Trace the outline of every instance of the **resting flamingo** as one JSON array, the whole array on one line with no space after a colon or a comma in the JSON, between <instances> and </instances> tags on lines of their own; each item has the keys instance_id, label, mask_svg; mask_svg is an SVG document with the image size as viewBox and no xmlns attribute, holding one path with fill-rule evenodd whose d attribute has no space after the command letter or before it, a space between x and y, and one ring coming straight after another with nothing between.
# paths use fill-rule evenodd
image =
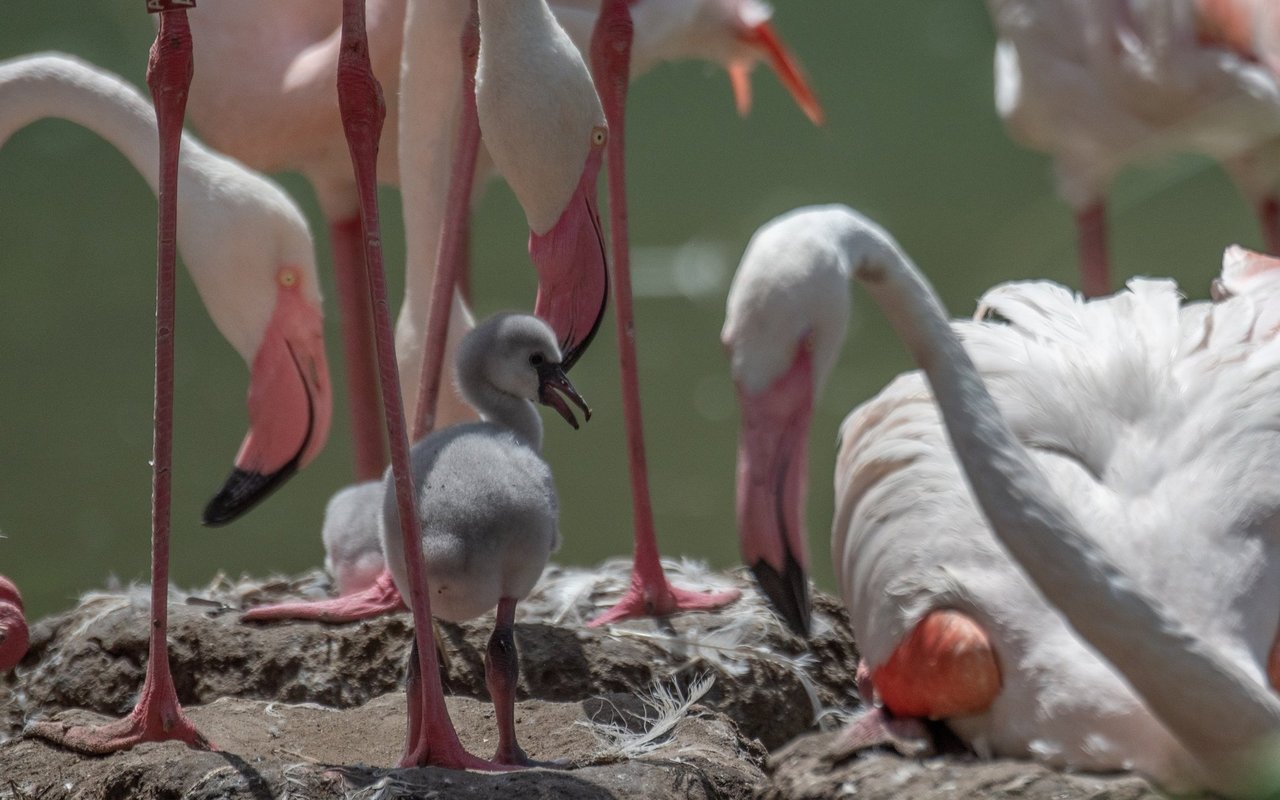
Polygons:
<instances>
[{"instance_id":1,"label":"resting flamingo","mask_svg":"<svg viewBox=\"0 0 1280 800\"><path fill-rule=\"evenodd\" d=\"M1046 282L1005 284L986 293L980 306L993 320L947 324L940 305L907 257L885 231L844 206L799 210L767 224L754 237L735 280L726 332L736 374L799 395L806 361L814 373L834 358L848 320L847 285L851 276L865 284L925 372L905 374L845 419L837 463L833 555L842 592L866 666L866 687L883 702L846 731L837 749L857 748L884 732L911 732L903 717L940 718L981 754L1036 758L1060 766L1093 770L1136 769L1171 789L1206 788L1232 795L1249 795L1248 777L1276 782L1258 770L1276 757L1280 704L1270 692L1280 677L1275 645L1280 606L1274 448L1280 435L1275 360L1280 353L1280 261L1228 249L1216 302L1183 306L1171 281L1137 280L1115 297L1089 302ZM795 520L804 485L785 473L760 488L778 517ZM790 412L781 464L806 434L802 409ZM744 544L785 552L776 531L743 530ZM740 384L746 407L751 386Z\"/></svg>"},{"instance_id":2,"label":"resting flamingo","mask_svg":"<svg viewBox=\"0 0 1280 800\"><path fill-rule=\"evenodd\" d=\"M987 0L998 36L995 60L996 106L1011 136L1022 145L1051 154L1059 192L1076 213L1083 289L1088 297L1111 292L1106 229L1106 192L1118 173L1133 162L1151 162L1178 152L1200 152L1219 160L1257 211L1268 248L1280 253L1280 83L1267 49L1280 56L1279 44L1248 35L1266 26L1249 15L1267 13L1266 5L1240 0L1172 0L1162 3L1125 0L1029 2L1025 0Z\"/></svg>"},{"instance_id":3,"label":"resting flamingo","mask_svg":"<svg viewBox=\"0 0 1280 800\"><path fill-rule=\"evenodd\" d=\"M0 576L0 671L10 670L20 662L26 653L29 642L28 630L23 608L22 598L15 584L5 576Z\"/></svg>"}]
</instances>

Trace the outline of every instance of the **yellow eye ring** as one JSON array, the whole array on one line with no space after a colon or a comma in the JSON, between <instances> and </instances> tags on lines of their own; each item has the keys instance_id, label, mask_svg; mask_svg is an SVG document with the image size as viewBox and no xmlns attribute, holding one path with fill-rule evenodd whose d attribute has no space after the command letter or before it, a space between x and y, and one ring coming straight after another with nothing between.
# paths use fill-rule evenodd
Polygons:
<instances>
[{"instance_id":1,"label":"yellow eye ring","mask_svg":"<svg viewBox=\"0 0 1280 800\"><path fill-rule=\"evenodd\" d=\"M593 128L591 135L591 139L594 146L603 146L607 140L607 128L601 126L597 126Z\"/></svg>"},{"instance_id":2,"label":"yellow eye ring","mask_svg":"<svg viewBox=\"0 0 1280 800\"><path fill-rule=\"evenodd\" d=\"M281 287L287 288L291 288L297 285L300 281L300 276L295 268L287 267L280 270L278 274L278 282Z\"/></svg>"}]
</instances>

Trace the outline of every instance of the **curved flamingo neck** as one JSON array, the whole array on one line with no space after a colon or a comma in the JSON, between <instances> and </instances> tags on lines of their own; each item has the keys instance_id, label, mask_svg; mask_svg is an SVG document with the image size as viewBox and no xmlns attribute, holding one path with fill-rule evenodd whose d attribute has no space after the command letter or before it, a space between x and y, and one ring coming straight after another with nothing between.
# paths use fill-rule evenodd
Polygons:
<instances>
[{"instance_id":1,"label":"curved flamingo neck","mask_svg":"<svg viewBox=\"0 0 1280 800\"><path fill-rule=\"evenodd\" d=\"M996 535L1049 601L1061 611L1076 631L1120 671L1157 716L1200 763L1210 788L1238 793L1275 755L1280 732L1280 703L1262 685L1207 646L1136 586L1083 529L1013 434L953 330L932 288L891 238L867 221L849 244L854 273L872 295L929 380L956 453L976 497Z\"/></svg>"},{"instance_id":2,"label":"curved flamingo neck","mask_svg":"<svg viewBox=\"0 0 1280 800\"><path fill-rule=\"evenodd\" d=\"M135 88L117 78L70 57L50 54L46 57L0 63L0 145L21 128L45 118L65 119L93 131L118 149L141 174L155 193L159 190L159 153L155 113L152 107ZM190 136L182 135L182 167L189 167L207 154Z\"/></svg>"}]
</instances>

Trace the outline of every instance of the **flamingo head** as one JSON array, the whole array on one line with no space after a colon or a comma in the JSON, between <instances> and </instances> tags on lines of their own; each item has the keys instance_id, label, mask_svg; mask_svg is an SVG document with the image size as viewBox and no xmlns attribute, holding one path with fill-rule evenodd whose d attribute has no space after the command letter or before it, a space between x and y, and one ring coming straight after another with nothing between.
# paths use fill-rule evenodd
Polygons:
<instances>
[{"instance_id":1,"label":"flamingo head","mask_svg":"<svg viewBox=\"0 0 1280 800\"><path fill-rule=\"evenodd\" d=\"M714 40L719 40L719 57L729 73L739 113L744 116L750 111L752 101L751 72L758 61L763 61L771 67L797 104L813 124L821 126L825 121L824 111L810 85L804 69L779 36L771 22L773 8L760 0L711 0L714 28L707 31L703 48L712 48Z\"/></svg>"},{"instance_id":2,"label":"flamingo head","mask_svg":"<svg viewBox=\"0 0 1280 800\"><path fill-rule=\"evenodd\" d=\"M203 523L215 527L232 521L257 504L316 456L328 437L332 414L331 388L324 348L322 317L314 267L280 266L274 277L275 291L267 322L251 358L251 380L248 394L249 430L236 457L231 475L203 512Z\"/></svg>"},{"instance_id":3,"label":"flamingo head","mask_svg":"<svg viewBox=\"0 0 1280 800\"><path fill-rule=\"evenodd\" d=\"M0 575L0 670L7 670L17 665L26 653L29 641L28 630L24 615L21 596L16 586L6 577Z\"/></svg>"},{"instance_id":4,"label":"flamingo head","mask_svg":"<svg viewBox=\"0 0 1280 800\"><path fill-rule=\"evenodd\" d=\"M789 370L763 388L755 392L742 380L735 381L742 417L737 464L736 515L743 558L766 596L791 629L800 636L807 636L810 628L807 533L804 518L804 505L807 494L808 437L814 401L812 346L807 338L799 348Z\"/></svg>"},{"instance_id":5,"label":"flamingo head","mask_svg":"<svg viewBox=\"0 0 1280 800\"><path fill-rule=\"evenodd\" d=\"M608 296L608 277L605 241L597 207L596 186L608 130L601 124L591 130L591 144L577 186L556 222L542 234L530 229L529 252L539 277L534 313L549 324L555 333L563 355L562 365L566 371L575 364L595 336L603 318Z\"/></svg>"}]
</instances>

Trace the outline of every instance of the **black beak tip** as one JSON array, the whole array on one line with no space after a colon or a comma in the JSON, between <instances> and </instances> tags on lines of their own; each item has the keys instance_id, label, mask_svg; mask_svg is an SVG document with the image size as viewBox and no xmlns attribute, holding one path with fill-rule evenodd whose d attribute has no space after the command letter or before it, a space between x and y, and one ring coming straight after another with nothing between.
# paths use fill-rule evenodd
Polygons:
<instances>
[{"instance_id":1,"label":"black beak tip","mask_svg":"<svg viewBox=\"0 0 1280 800\"><path fill-rule=\"evenodd\" d=\"M811 630L811 606L808 581L803 569L787 551L783 573L779 572L762 559L749 566L761 590L769 600L775 611L783 620L791 631L802 638L808 638Z\"/></svg>"},{"instance_id":2,"label":"black beak tip","mask_svg":"<svg viewBox=\"0 0 1280 800\"><path fill-rule=\"evenodd\" d=\"M202 515L202 524L208 527L219 527L236 520L263 500L283 484L297 469L294 461L280 470L267 474L234 468L221 489L207 504Z\"/></svg>"}]
</instances>

